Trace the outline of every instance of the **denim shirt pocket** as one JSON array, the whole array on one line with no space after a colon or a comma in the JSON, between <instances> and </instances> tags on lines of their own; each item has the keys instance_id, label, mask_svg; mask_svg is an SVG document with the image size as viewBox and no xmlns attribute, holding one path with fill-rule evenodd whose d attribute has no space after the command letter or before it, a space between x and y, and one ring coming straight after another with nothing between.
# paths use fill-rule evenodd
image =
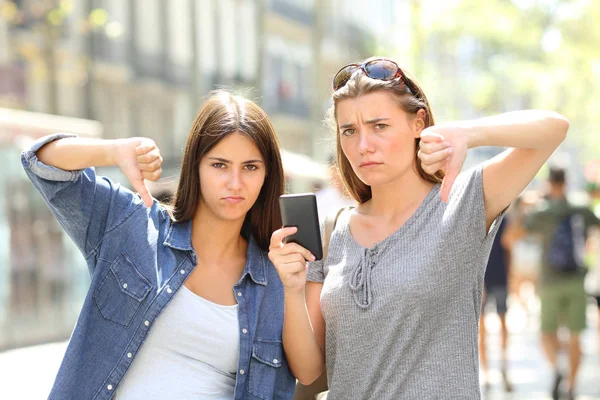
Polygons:
<instances>
[{"instance_id":1,"label":"denim shirt pocket","mask_svg":"<svg viewBox=\"0 0 600 400\"><path fill-rule=\"evenodd\" d=\"M138 270L126 255L123 252L110 266L109 270L95 291L93 297L94 301L102 316L106 319L128 327L133 317L144 300L152 288L151 284Z\"/></svg>"},{"instance_id":2,"label":"denim shirt pocket","mask_svg":"<svg viewBox=\"0 0 600 400\"><path fill-rule=\"evenodd\" d=\"M272 340L266 340L256 339L253 344L252 355L249 366L248 381L248 392L255 397L262 399L271 399L275 385L277 374L283 363L283 352L282 341Z\"/></svg>"}]
</instances>

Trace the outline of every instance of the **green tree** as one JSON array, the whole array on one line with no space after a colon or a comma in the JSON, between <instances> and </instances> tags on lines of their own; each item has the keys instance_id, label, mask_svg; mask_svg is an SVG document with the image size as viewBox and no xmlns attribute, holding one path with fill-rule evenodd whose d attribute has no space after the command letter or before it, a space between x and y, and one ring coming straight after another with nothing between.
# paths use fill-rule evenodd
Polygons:
<instances>
[{"instance_id":1,"label":"green tree","mask_svg":"<svg viewBox=\"0 0 600 400\"><path fill-rule=\"evenodd\" d=\"M572 123L568 142L581 148L586 159L597 158L600 153L600 134L595 133L600 125L600 58L600 2L577 0L462 0L447 2L443 10L439 10L440 1L426 0L415 6L420 45L413 48L418 52L416 59L421 61L418 76L430 93L437 112L447 119L466 118L521 108L543 108L555 110L567 116Z\"/></svg>"}]
</instances>

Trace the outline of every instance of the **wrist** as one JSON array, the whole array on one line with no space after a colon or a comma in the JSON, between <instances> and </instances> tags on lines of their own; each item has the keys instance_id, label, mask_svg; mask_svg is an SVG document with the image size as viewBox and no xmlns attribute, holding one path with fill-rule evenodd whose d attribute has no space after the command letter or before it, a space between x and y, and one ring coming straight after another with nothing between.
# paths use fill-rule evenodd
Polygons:
<instances>
[{"instance_id":1,"label":"wrist","mask_svg":"<svg viewBox=\"0 0 600 400\"><path fill-rule=\"evenodd\" d=\"M477 130L471 122L472 121L465 121L461 127L464 131L467 141L467 148L469 149L482 146L481 141L482 137L481 132Z\"/></svg>"},{"instance_id":2,"label":"wrist","mask_svg":"<svg viewBox=\"0 0 600 400\"><path fill-rule=\"evenodd\" d=\"M107 140L105 150L105 157L108 165L113 166L119 166L119 149L120 145L124 142L124 139L114 139L112 140Z\"/></svg>"},{"instance_id":3,"label":"wrist","mask_svg":"<svg viewBox=\"0 0 600 400\"><path fill-rule=\"evenodd\" d=\"M284 298L286 302L305 302L305 289L304 287L300 288L285 288L284 286Z\"/></svg>"}]
</instances>

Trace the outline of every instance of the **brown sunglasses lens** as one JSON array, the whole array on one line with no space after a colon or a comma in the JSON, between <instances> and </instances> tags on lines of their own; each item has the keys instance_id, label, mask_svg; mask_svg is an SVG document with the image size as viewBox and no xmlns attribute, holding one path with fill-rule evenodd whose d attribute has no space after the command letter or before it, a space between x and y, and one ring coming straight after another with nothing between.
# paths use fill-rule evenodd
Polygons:
<instances>
[{"instance_id":1,"label":"brown sunglasses lens","mask_svg":"<svg viewBox=\"0 0 600 400\"><path fill-rule=\"evenodd\" d=\"M333 86L334 92L345 85L351 77L353 73L359 68L355 65L349 65L344 68L337 73L334 78L333 82Z\"/></svg>"},{"instance_id":2,"label":"brown sunglasses lens","mask_svg":"<svg viewBox=\"0 0 600 400\"><path fill-rule=\"evenodd\" d=\"M399 71L399 67L394 63L390 61L386 60L373 60L364 66L365 71L368 77L374 79L387 81L396 78Z\"/></svg>"}]
</instances>

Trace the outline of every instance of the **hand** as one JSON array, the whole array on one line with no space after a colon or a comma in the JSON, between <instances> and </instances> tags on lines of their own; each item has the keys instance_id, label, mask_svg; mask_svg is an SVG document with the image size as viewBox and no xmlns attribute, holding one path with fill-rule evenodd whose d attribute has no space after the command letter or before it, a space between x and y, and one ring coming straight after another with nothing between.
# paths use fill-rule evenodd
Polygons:
<instances>
[{"instance_id":1,"label":"hand","mask_svg":"<svg viewBox=\"0 0 600 400\"><path fill-rule=\"evenodd\" d=\"M293 292L298 292L303 291L306 283L306 260L314 261L315 257L306 249L295 243L283 243L284 238L297 232L297 227L282 228L274 232L272 236L269 251L269 258L274 265L284 286L285 290Z\"/></svg>"},{"instance_id":2,"label":"hand","mask_svg":"<svg viewBox=\"0 0 600 400\"><path fill-rule=\"evenodd\" d=\"M432 175L441 170L446 174L442 182L441 193L442 201L447 202L449 197L450 191L455 180L461 170L467 155L468 147L468 137L467 130L462 127L454 125L435 125L425 129L421 133L420 149L418 155L421 161L423 170Z\"/></svg>"},{"instance_id":3,"label":"hand","mask_svg":"<svg viewBox=\"0 0 600 400\"><path fill-rule=\"evenodd\" d=\"M145 138L129 138L125 139L117 139L114 154L115 159L114 163L119 166L130 182L135 190L137 191L147 207L151 207L153 203L152 198L144 181L144 179L155 181L160 178L162 170L162 158L159 150L153 140Z\"/></svg>"}]
</instances>

